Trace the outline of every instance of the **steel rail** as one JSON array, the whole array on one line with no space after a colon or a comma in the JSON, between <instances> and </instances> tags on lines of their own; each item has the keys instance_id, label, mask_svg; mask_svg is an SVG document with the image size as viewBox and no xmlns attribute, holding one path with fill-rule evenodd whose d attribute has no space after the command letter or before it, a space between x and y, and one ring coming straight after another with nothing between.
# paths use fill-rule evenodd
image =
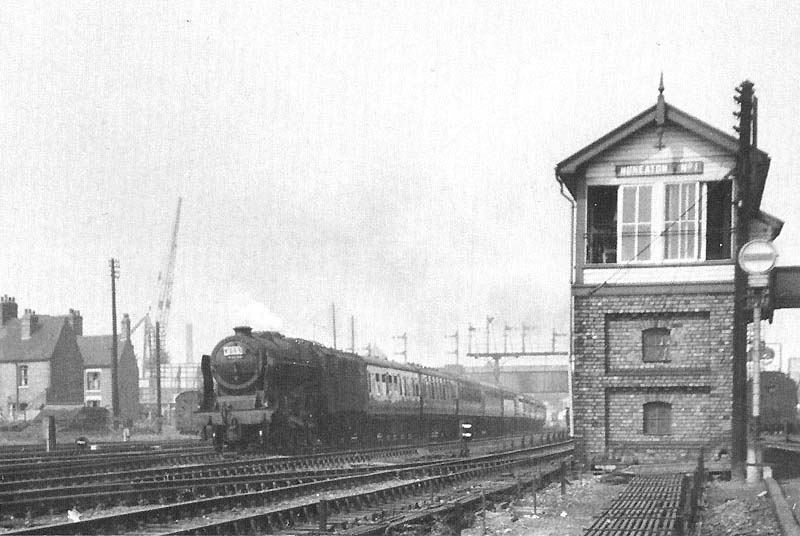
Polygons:
<instances>
[{"instance_id":1,"label":"steel rail","mask_svg":"<svg viewBox=\"0 0 800 536\"><path fill-rule=\"evenodd\" d=\"M378 471L364 475L351 476L269 490L238 493L226 496L186 501L170 505L136 509L128 512L105 516L99 516L77 522L33 527L7 532L6 534L102 534L138 531L151 524L172 524L178 519L194 518L205 513L233 508L262 507L266 502L302 496L348 486L376 483L390 479L409 478L413 484L425 480L423 473L435 472L444 478L459 471L504 467L509 464L545 461L554 456L571 456L574 444L569 440L549 445L533 447L500 454L496 454L470 459L435 463L416 468Z\"/></svg>"},{"instance_id":2,"label":"steel rail","mask_svg":"<svg viewBox=\"0 0 800 536\"><path fill-rule=\"evenodd\" d=\"M102 465L96 461L88 466L90 471L71 475L72 470L83 468L59 468L58 473L30 478L30 472L24 474L26 479L13 479L10 474L5 482L0 474L0 492L22 489L37 489L73 485L87 485L100 482L148 480L168 480L187 474L196 476L227 474L231 472L242 474L254 471L285 471L330 466L330 459L337 459L342 463L366 463L378 458L386 458L427 454L450 454L460 451L461 444L458 440L421 446L411 445L372 448L353 451L330 452L287 457L261 454L246 454L235 457L214 455L191 464L189 459L174 467L166 467L161 462L154 468L148 465L141 467L137 464L120 472L118 463ZM542 443L551 439L567 437L562 434L536 434L526 438L522 436L476 440L474 450L489 450L499 444L505 449L515 448L529 444Z\"/></svg>"}]
</instances>

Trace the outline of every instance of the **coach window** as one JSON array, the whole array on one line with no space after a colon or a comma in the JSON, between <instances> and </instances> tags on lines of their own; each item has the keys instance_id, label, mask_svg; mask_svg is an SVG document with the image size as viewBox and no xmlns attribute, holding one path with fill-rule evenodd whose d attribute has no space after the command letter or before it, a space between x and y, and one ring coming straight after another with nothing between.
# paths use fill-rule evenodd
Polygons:
<instances>
[{"instance_id":1,"label":"coach window","mask_svg":"<svg viewBox=\"0 0 800 536\"><path fill-rule=\"evenodd\" d=\"M644 362L669 362L669 354L670 332L668 328L655 327L657 328L649 328L642 331L642 353Z\"/></svg>"},{"instance_id":2,"label":"coach window","mask_svg":"<svg viewBox=\"0 0 800 536\"><path fill-rule=\"evenodd\" d=\"M648 402L643 405L643 432L647 435L667 435L671 433L671 420L672 408L671 404L664 402Z\"/></svg>"}]
</instances>

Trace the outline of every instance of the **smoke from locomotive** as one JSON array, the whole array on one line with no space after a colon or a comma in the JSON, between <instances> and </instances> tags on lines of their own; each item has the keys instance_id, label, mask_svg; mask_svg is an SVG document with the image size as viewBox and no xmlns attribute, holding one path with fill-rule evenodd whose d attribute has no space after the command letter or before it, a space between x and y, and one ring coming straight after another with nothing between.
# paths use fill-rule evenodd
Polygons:
<instances>
[{"instance_id":1,"label":"smoke from locomotive","mask_svg":"<svg viewBox=\"0 0 800 536\"><path fill-rule=\"evenodd\" d=\"M365 443L458 438L461 421L468 421L475 425L476 436L534 432L543 427L546 408L539 402L521 394L458 377L440 370L350 354L301 339L288 338L276 332L254 332L248 327L236 327L233 335L220 340L209 356L203 356L202 368L204 387L200 410L196 415L197 422L207 430L213 428L215 439L237 444L256 444L278 448L318 445L344 446L354 442Z\"/></svg>"}]
</instances>

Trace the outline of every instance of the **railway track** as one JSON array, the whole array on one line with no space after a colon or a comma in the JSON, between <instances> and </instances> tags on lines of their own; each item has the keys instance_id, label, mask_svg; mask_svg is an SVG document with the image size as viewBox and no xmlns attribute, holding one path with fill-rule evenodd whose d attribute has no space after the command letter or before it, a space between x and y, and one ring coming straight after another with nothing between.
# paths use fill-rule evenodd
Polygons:
<instances>
[{"instance_id":1,"label":"railway track","mask_svg":"<svg viewBox=\"0 0 800 536\"><path fill-rule=\"evenodd\" d=\"M79 450L74 443L58 443L53 449L48 451L43 443L16 444L0 445L0 464L6 460L21 457L38 457L42 458L66 456L86 451ZM90 446L99 451L108 452L120 452L143 451L157 449L166 449L183 448L194 445L202 445L199 439L191 437L184 439L179 439L156 441L134 441L122 442L118 441L92 442Z\"/></svg>"},{"instance_id":2,"label":"railway track","mask_svg":"<svg viewBox=\"0 0 800 536\"><path fill-rule=\"evenodd\" d=\"M94 509L112 505L137 505L174 502L191 497L225 494L238 490L248 491L286 486L295 483L330 478L347 470L357 472L359 465L363 471L374 470L374 465L389 459L419 457L417 447L406 446L368 450L301 456L288 458L272 457L256 459L217 461L213 463L92 475L0 483L0 502L3 506L0 519L6 521L12 517L33 517L65 511L70 508ZM506 449L523 446L522 438L509 438L501 441ZM436 446L444 454L455 452L455 444L441 444ZM495 441L479 441L485 450L497 445ZM393 468L403 468L412 464L393 464Z\"/></svg>"},{"instance_id":3,"label":"railway track","mask_svg":"<svg viewBox=\"0 0 800 536\"><path fill-rule=\"evenodd\" d=\"M260 471L259 465L269 464L272 471L284 471L328 466L327 458L337 459L342 463L356 463L370 461L375 458L386 458L424 454L445 455L459 451L461 444L457 441L423 445L408 445L283 457L261 454L238 454L234 453L218 454L209 450L182 452L178 451L142 453L129 458L116 454L108 456L101 454L77 457L73 462L65 460L60 463L28 463L16 466L0 467L0 493L14 490L86 485L104 482L150 480L166 480L188 474L198 477ZM491 451L498 448L509 449L534 443L539 444L565 435L541 433L530 436L521 436L475 440L473 450Z\"/></svg>"},{"instance_id":4,"label":"railway track","mask_svg":"<svg viewBox=\"0 0 800 536\"><path fill-rule=\"evenodd\" d=\"M107 515L101 515L77 522L25 528L7 534L103 534L112 533L185 534L224 533L259 530L265 527L280 528L307 518L311 519L324 515L318 505L321 496L326 497L327 505L333 508L379 497L390 498L413 492L418 492L490 472L504 472L516 467L548 462L553 459L571 456L573 448L571 440L563 440L555 443L473 458L419 463L368 471L360 469L358 474L336 474L271 489L250 490L245 487L229 485L220 496L194 499L161 506L143 507Z\"/></svg>"},{"instance_id":5,"label":"railway track","mask_svg":"<svg viewBox=\"0 0 800 536\"><path fill-rule=\"evenodd\" d=\"M223 459L232 455L218 454L209 446L189 449L171 449L167 451L156 450L144 452L111 453L111 454L100 453L50 460L33 460L26 458L0 466L0 483L34 479L49 479L78 474L103 474L111 471L130 470L190 463L200 463Z\"/></svg>"}]
</instances>

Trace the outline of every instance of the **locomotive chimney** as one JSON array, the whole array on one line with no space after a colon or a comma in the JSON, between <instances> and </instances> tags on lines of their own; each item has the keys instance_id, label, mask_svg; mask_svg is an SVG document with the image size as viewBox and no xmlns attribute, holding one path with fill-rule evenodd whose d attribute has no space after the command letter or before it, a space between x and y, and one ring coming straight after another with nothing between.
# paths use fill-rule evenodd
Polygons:
<instances>
[{"instance_id":1,"label":"locomotive chimney","mask_svg":"<svg viewBox=\"0 0 800 536\"><path fill-rule=\"evenodd\" d=\"M251 336L252 332L252 328L249 326L236 326L238 327L234 327L234 330L235 334L240 335L247 336Z\"/></svg>"}]
</instances>

